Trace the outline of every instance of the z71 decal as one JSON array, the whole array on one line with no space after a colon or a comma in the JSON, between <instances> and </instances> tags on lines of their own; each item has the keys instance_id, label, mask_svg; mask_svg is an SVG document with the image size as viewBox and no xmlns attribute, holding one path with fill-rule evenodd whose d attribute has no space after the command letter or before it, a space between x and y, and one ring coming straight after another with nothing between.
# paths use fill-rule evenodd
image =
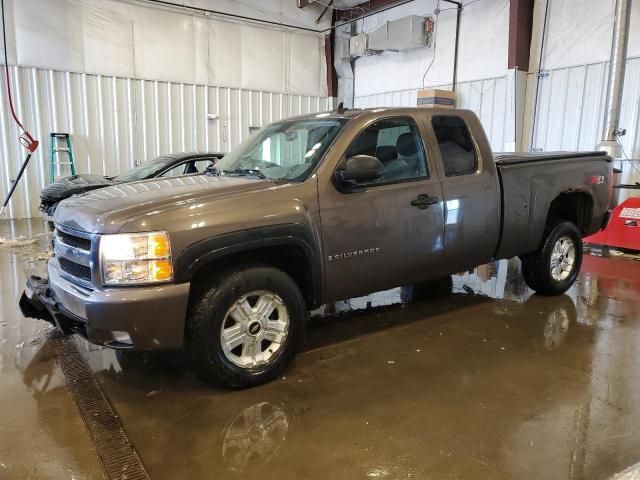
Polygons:
<instances>
[{"instance_id":1,"label":"z71 decal","mask_svg":"<svg viewBox=\"0 0 640 480\"><path fill-rule=\"evenodd\" d=\"M636 219L640 219L640 208L630 208L626 207L621 210L620 217L621 218Z\"/></svg>"}]
</instances>

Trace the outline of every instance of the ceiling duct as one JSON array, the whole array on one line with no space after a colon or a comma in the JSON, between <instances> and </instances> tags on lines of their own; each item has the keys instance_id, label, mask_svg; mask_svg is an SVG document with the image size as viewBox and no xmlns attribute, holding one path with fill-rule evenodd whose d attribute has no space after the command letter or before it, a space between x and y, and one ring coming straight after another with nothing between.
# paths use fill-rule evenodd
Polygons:
<instances>
[{"instance_id":1,"label":"ceiling duct","mask_svg":"<svg viewBox=\"0 0 640 480\"><path fill-rule=\"evenodd\" d=\"M390 51L399 52L418 48L431 47L434 23L432 17L423 17L414 15L410 15L396 20L386 22L379 28L369 33L361 33L355 36L350 39L350 54L352 57L380 53L384 51Z\"/></svg>"}]
</instances>

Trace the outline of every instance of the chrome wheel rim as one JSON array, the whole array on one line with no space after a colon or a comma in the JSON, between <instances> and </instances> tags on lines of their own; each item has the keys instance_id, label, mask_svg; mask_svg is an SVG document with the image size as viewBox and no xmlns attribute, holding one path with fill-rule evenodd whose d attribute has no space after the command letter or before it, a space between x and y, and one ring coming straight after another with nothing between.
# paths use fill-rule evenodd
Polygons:
<instances>
[{"instance_id":1,"label":"chrome wheel rim","mask_svg":"<svg viewBox=\"0 0 640 480\"><path fill-rule=\"evenodd\" d=\"M576 248L572 239L567 236L561 236L556 242L553 247L551 255L550 264L551 276L556 281L562 281L568 278L571 274L574 268L576 253Z\"/></svg>"},{"instance_id":2,"label":"chrome wheel rim","mask_svg":"<svg viewBox=\"0 0 640 480\"><path fill-rule=\"evenodd\" d=\"M251 368L265 365L274 361L285 342L289 328L289 317L287 309L282 299L273 292L262 290L247 293L234 302L227 312L223 321L220 333L220 341L225 357L234 364L243 368Z\"/></svg>"}]
</instances>

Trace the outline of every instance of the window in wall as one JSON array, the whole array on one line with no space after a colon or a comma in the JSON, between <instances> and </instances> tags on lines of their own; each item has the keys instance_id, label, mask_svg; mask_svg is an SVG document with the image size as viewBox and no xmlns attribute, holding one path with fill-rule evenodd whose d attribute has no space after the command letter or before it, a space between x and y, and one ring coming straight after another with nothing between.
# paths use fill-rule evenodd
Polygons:
<instances>
[{"instance_id":1,"label":"window in wall","mask_svg":"<svg viewBox=\"0 0 640 480\"><path fill-rule=\"evenodd\" d=\"M455 116L434 116L432 119L432 125L437 139L446 176L453 176L471 174L477 171L478 165L477 156L469 130L466 124L462 118Z\"/></svg>"},{"instance_id":2,"label":"window in wall","mask_svg":"<svg viewBox=\"0 0 640 480\"><path fill-rule=\"evenodd\" d=\"M204 173L208 165L212 164L211 160L199 160L193 161L193 160L178 164L169 169L160 176L165 177L173 177L193 174Z\"/></svg>"},{"instance_id":3,"label":"window in wall","mask_svg":"<svg viewBox=\"0 0 640 480\"><path fill-rule=\"evenodd\" d=\"M346 154L347 158L358 155L376 156L382 163L384 167L381 177L366 184L381 184L418 178L428 177L428 171L426 158L418 130L413 120L409 118L390 118L377 121L361 132L348 149Z\"/></svg>"},{"instance_id":4,"label":"window in wall","mask_svg":"<svg viewBox=\"0 0 640 480\"><path fill-rule=\"evenodd\" d=\"M173 177L185 175L196 172L192 171L196 168L195 167L192 162L185 162L174 166L163 173L162 173L161 177Z\"/></svg>"}]
</instances>

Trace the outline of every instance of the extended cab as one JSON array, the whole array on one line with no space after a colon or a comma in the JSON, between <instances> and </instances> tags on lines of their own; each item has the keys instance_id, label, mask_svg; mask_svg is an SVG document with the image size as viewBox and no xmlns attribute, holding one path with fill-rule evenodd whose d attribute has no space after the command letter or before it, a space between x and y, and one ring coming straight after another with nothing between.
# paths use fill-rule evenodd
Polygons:
<instances>
[{"instance_id":1,"label":"extended cab","mask_svg":"<svg viewBox=\"0 0 640 480\"><path fill-rule=\"evenodd\" d=\"M31 278L20 302L25 315L54 321L65 333L76 332L95 343L119 349L150 350L188 348L197 370L207 379L233 387L251 386L274 378L289 364L304 337L307 312L323 303L407 284L425 285L428 280L475 267L492 260L520 256L526 284L541 294L556 295L566 291L577 278L582 258L582 238L599 230L606 221L612 178L611 158L600 152L493 155L479 120L471 111L409 108L377 108L306 115L277 122L258 131L218 162L208 174L152 180L103 188L62 201L55 214L54 255L48 263L48 279Z\"/></svg>"}]
</instances>

